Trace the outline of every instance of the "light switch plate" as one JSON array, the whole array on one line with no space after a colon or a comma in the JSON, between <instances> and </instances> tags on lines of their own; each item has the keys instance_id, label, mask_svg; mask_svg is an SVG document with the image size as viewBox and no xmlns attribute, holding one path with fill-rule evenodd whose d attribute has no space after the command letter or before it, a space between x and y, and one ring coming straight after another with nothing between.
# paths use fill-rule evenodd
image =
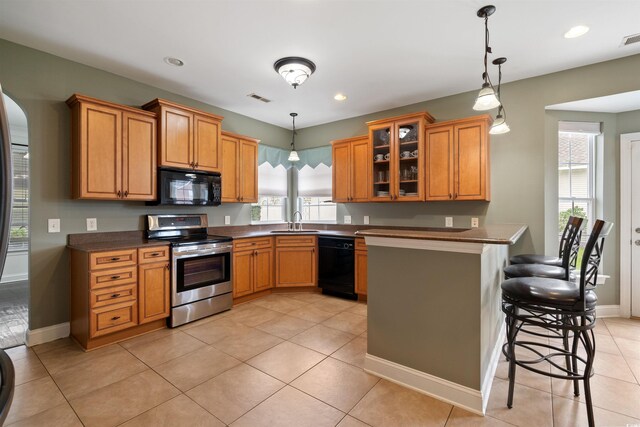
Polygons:
<instances>
[{"instance_id":1,"label":"light switch plate","mask_svg":"<svg viewBox=\"0 0 640 427\"><path fill-rule=\"evenodd\" d=\"M445 217L445 227L453 227L453 217Z\"/></svg>"},{"instance_id":2,"label":"light switch plate","mask_svg":"<svg viewBox=\"0 0 640 427\"><path fill-rule=\"evenodd\" d=\"M370 217L367 215L365 215L364 218L364 224L366 225L370 224Z\"/></svg>"},{"instance_id":3,"label":"light switch plate","mask_svg":"<svg viewBox=\"0 0 640 427\"><path fill-rule=\"evenodd\" d=\"M478 218L473 217L472 219L471 217L471 227L474 228L480 227L479 226L479 222Z\"/></svg>"},{"instance_id":4,"label":"light switch plate","mask_svg":"<svg viewBox=\"0 0 640 427\"><path fill-rule=\"evenodd\" d=\"M349 215L345 215L344 218L344 224L351 224L351 216Z\"/></svg>"},{"instance_id":5,"label":"light switch plate","mask_svg":"<svg viewBox=\"0 0 640 427\"><path fill-rule=\"evenodd\" d=\"M226 225L230 225L231 221L230 220L230 216L224 216L224 224Z\"/></svg>"},{"instance_id":6,"label":"light switch plate","mask_svg":"<svg viewBox=\"0 0 640 427\"><path fill-rule=\"evenodd\" d=\"M97 231L97 219L95 218L86 218L86 230L89 231Z\"/></svg>"},{"instance_id":7,"label":"light switch plate","mask_svg":"<svg viewBox=\"0 0 640 427\"><path fill-rule=\"evenodd\" d=\"M60 219L48 219L48 233L59 233L60 231Z\"/></svg>"}]
</instances>

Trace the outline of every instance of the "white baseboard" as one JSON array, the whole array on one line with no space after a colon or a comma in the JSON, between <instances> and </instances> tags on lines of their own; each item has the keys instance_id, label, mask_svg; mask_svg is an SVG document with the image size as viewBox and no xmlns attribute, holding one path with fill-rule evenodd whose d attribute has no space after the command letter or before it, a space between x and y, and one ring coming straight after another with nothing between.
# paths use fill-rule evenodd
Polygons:
<instances>
[{"instance_id":1,"label":"white baseboard","mask_svg":"<svg viewBox=\"0 0 640 427\"><path fill-rule=\"evenodd\" d=\"M25 344L30 347L63 338L70 336L70 325L69 321L64 323L58 324L34 330L27 330L26 335Z\"/></svg>"},{"instance_id":2,"label":"white baseboard","mask_svg":"<svg viewBox=\"0 0 640 427\"><path fill-rule=\"evenodd\" d=\"M596 308L596 317L598 318L617 317L621 317L620 305L598 305Z\"/></svg>"},{"instance_id":3,"label":"white baseboard","mask_svg":"<svg viewBox=\"0 0 640 427\"><path fill-rule=\"evenodd\" d=\"M506 335L505 321L503 321L500 327L500 332L493 349L490 362L482 384L481 392L482 400L482 414L486 414L486 408L488 403L492 385L502 352L502 348Z\"/></svg>"},{"instance_id":4,"label":"white baseboard","mask_svg":"<svg viewBox=\"0 0 640 427\"><path fill-rule=\"evenodd\" d=\"M8 284L16 282L24 281L28 280L28 274L26 273L21 273L19 274L3 274L1 281L0 279L0 284Z\"/></svg>"}]
</instances>

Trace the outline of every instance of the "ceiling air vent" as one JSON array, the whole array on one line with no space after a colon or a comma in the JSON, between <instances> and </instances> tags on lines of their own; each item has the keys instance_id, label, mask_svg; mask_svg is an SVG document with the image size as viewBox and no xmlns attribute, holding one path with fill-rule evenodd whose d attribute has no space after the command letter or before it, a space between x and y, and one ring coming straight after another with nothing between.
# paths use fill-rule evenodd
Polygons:
<instances>
[{"instance_id":1,"label":"ceiling air vent","mask_svg":"<svg viewBox=\"0 0 640 427\"><path fill-rule=\"evenodd\" d=\"M635 43L640 42L640 33L636 34L623 37L622 41L620 46L626 46Z\"/></svg>"},{"instance_id":2,"label":"ceiling air vent","mask_svg":"<svg viewBox=\"0 0 640 427\"><path fill-rule=\"evenodd\" d=\"M254 93L251 93L247 95L247 96L260 101L267 103L271 102L272 101L268 99Z\"/></svg>"}]
</instances>

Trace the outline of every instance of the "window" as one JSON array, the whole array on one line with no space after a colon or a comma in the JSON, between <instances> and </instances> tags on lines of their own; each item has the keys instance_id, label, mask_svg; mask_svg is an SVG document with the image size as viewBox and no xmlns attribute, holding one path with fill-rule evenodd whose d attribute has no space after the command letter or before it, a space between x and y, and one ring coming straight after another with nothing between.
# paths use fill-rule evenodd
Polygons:
<instances>
[{"instance_id":1,"label":"window","mask_svg":"<svg viewBox=\"0 0 640 427\"><path fill-rule=\"evenodd\" d=\"M287 171L281 164L274 168L270 163L266 162L258 166L258 203L252 204L251 219L251 223L281 222L285 221L285 216L287 193Z\"/></svg>"},{"instance_id":2,"label":"window","mask_svg":"<svg viewBox=\"0 0 640 427\"><path fill-rule=\"evenodd\" d=\"M335 222L337 218L337 205L331 202L332 192L332 167L321 163L314 168L306 165L298 171L298 208L302 213L304 221L311 222Z\"/></svg>"},{"instance_id":3,"label":"window","mask_svg":"<svg viewBox=\"0 0 640 427\"><path fill-rule=\"evenodd\" d=\"M28 155L28 147L20 145L12 145L13 185L13 198L9 245L8 250L13 252L28 250L29 244L29 184Z\"/></svg>"}]
</instances>

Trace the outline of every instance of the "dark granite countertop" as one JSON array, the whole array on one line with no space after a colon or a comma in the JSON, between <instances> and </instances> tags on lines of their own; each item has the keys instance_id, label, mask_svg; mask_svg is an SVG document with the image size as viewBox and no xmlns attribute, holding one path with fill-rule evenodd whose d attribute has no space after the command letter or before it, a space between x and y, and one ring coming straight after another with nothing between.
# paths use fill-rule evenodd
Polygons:
<instances>
[{"instance_id":1,"label":"dark granite countertop","mask_svg":"<svg viewBox=\"0 0 640 427\"><path fill-rule=\"evenodd\" d=\"M394 229L390 228L361 230L356 233L358 236L371 237L381 237L446 241L455 242L511 245L515 243L527 229L527 225L517 224L501 224L499 225L487 225L483 227L464 229L449 229L445 228L423 229Z\"/></svg>"}]
</instances>

